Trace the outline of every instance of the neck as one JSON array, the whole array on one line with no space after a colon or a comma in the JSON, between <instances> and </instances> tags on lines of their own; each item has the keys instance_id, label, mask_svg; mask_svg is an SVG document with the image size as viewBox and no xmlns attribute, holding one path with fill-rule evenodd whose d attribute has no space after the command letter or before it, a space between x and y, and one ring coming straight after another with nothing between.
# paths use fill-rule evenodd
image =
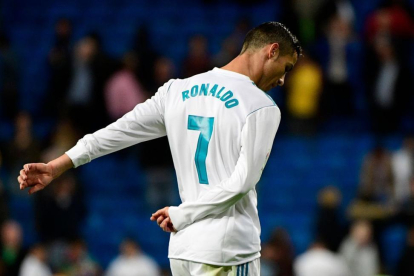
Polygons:
<instances>
[{"instance_id":1,"label":"neck","mask_svg":"<svg viewBox=\"0 0 414 276\"><path fill-rule=\"evenodd\" d=\"M254 57L259 53L258 51L252 53L246 52L238 56L226 65L221 68L227 70L242 74L248 76L254 83L258 83L262 76L262 61L258 57Z\"/></svg>"}]
</instances>

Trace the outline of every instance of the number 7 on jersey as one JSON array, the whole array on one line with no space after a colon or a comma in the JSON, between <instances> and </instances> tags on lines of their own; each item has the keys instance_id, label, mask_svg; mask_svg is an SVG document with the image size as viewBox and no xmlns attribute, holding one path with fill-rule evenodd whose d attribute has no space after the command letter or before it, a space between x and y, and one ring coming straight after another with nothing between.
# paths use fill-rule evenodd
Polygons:
<instances>
[{"instance_id":1,"label":"number 7 on jersey","mask_svg":"<svg viewBox=\"0 0 414 276\"><path fill-rule=\"evenodd\" d=\"M209 184L208 179L206 168L206 160L208 149L209 143L212 135L214 122L214 117L205 117L199 116L189 115L188 120L188 130L200 131L200 133L197 145L195 156L195 162L199 180L199 184Z\"/></svg>"}]
</instances>

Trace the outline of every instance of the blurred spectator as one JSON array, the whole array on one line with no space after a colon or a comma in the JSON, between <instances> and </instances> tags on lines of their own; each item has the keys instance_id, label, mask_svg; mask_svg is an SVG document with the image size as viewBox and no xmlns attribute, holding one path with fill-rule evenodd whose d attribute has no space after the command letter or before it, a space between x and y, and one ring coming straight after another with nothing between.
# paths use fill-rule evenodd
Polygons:
<instances>
[{"instance_id":1,"label":"blurred spectator","mask_svg":"<svg viewBox=\"0 0 414 276\"><path fill-rule=\"evenodd\" d=\"M69 109L69 115L73 122L84 134L92 132L105 126L109 121L105 108L104 93L104 86L108 79L117 70L117 64L102 51L100 37L96 34L90 34L79 41L76 46L73 63L72 76L69 88L67 102Z\"/></svg>"},{"instance_id":2,"label":"blurred spectator","mask_svg":"<svg viewBox=\"0 0 414 276\"><path fill-rule=\"evenodd\" d=\"M29 114L24 112L20 112L15 120L15 124L14 137L7 147L7 152L5 152L5 163L10 173L10 178L7 187L11 194L21 196L26 193L21 193L19 186L16 182L15 175L19 175L19 171L20 171L24 164L31 162L34 160L39 160L40 156L40 144L38 140L34 137L32 130L32 120Z\"/></svg>"},{"instance_id":3,"label":"blurred spectator","mask_svg":"<svg viewBox=\"0 0 414 276\"><path fill-rule=\"evenodd\" d=\"M43 110L46 116L55 118L61 114L64 103L70 82L71 70L71 54L70 43L72 32L72 24L67 18L63 18L58 20L55 26L55 41L53 46L49 53L48 61L50 76L47 93L46 93Z\"/></svg>"},{"instance_id":4,"label":"blurred spectator","mask_svg":"<svg viewBox=\"0 0 414 276\"><path fill-rule=\"evenodd\" d=\"M63 119L58 121L56 125L51 138L48 146L41 154L41 161L45 163L58 157L71 148L77 142L80 137L80 135L68 119Z\"/></svg>"},{"instance_id":5,"label":"blurred spectator","mask_svg":"<svg viewBox=\"0 0 414 276\"><path fill-rule=\"evenodd\" d=\"M372 231L371 224L366 221L356 221L352 226L351 232L341 245L340 250L340 255L342 255L346 261L351 271L351 276L373 276L380 272L379 254L375 244L372 241Z\"/></svg>"},{"instance_id":6,"label":"blurred spectator","mask_svg":"<svg viewBox=\"0 0 414 276\"><path fill-rule=\"evenodd\" d=\"M135 74L139 61L134 53L130 52L125 54L123 58L123 68L112 76L106 85L105 90L106 107L111 121L116 120L123 116L126 113L132 110L136 105L145 101L146 99L146 93L143 89Z\"/></svg>"},{"instance_id":7,"label":"blurred spectator","mask_svg":"<svg viewBox=\"0 0 414 276\"><path fill-rule=\"evenodd\" d=\"M153 88L155 80L154 81L155 64L159 57L158 53L154 49L154 48L151 44L151 40L150 33L145 25L144 25L137 29L135 37L133 49L138 59L137 78L142 81L143 88L147 91L149 91Z\"/></svg>"},{"instance_id":8,"label":"blurred spectator","mask_svg":"<svg viewBox=\"0 0 414 276\"><path fill-rule=\"evenodd\" d=\"M408 91L411 91L410 76L410 71L403 67L397 58L396 54L396 50L389 37L385 36L380 36L376 38L373 48L376 57L372 61L367 61L367 66L366 71L367 91L370 101L373 130L378 133L387 133L392 132L398 129L400 122L400 117L406 112L408 100L410 96Z\"/></svg>"},{"instance_id":9,"label":"blurred spectator","mask_svg":"<svg viewBox=\"0 0 414 276\"><path fill-rule=\"evenodd\" d=\"M21 227L17 222L13 221L7 221L2 225L1 230L0 257L0 258L4 265L5 275L10 276L17 276L22 262L27 252L22 248L22 231Z\"/></svg>"},{"instance_id":10,"label":"blurred spectator","mask_svg":"<svg viewBox=\"0 0 414 276\"><path fill-rule=\"evenodd\" d=\"M354 88L352 82L357 82L357 79L362 79L358 73L358 66L360 62L358 58L360 46L353 33L352 25L349 21L339 14L335 14L331 16L325 29L325 37L316 44L318 55L324 69L325 80L324 87L324 92L322 98L322 107L324 115L337 115L342 116L351 115L353 110L354 94Z\"/></svg>"},{"instance_id":11,"label":"blurred spectator","mask_svg":"<svg viewBox=\"0 0 414 276\"><path fill-rule=\"evenodd\" d=\"M16 54L12 48L8 36L4 33L0 33L0 113L1 117L9 119L14 119L18 112L19 108L19 65L18 58Z\"/></svg>"},{"instance_id":12,"label":"blurred spectator","mask_svg":"<svg viewBox=\"0 0 414 276\"><path fill-rule=\"evenodd\" d=\"M316 18L316 26L318 30L323 30L326 26L333 16L338 16L342 22L343 21L352 26L356 18L355 10L352 4L349 0L333 0L329 1L324 1L317 13Z\"/></svg>"},{"instance_id":13,"label":"blurred spectator","mask_svg":"<svg viewBox=\"0 0 414 276\"><path fill-rule=\"evenodd\" d=\"M340 191L336 188L332 186L328 186L321 190L318 195L318 210L316 224L316 236L321 238L325 242L326 248L336 253L344 236L344 228L341 224L340 219L340 215L339 210L341 202L341 195Z\"/></svg>"},{"instance_id":14,"label":"blurred spectator","mask_svg":"<svg viewBox=\"0 0 414 276\"><path fill-rule=\"evenodd\" d=\"M293 8L297 16L299 24L299 33L298 31L300 42L301 40L302 45L306 45L314 41L317 36L318 30L316 24L316 19L319 11L324 3L329 0L316 0L312 1L302 0L296 0L292 2Z\"/></svg>"},{"instance_id":15,"label":"blurred spectator","mask_svg":"<svg viewBox=\"0 0 414 276\"><path fill-rule=\"evenodd\" d=\"M381 262L383 262L386 248L382 247L382 233L391 222L393 217L396 213L394 194L394 187L390 155L382 146L378 146L366 156L361 171L361 181L357 197L350 205L348 210L351 220L367 220L372 223L374 240L378 248Z\"/></svg>"},{"instance_id":16,"label":"blurred spectator","mask_svg":"<svg viewBox=\"0 0 414 276\"><path fill-rule=\"evenodd\" d=\"M65 275L70 276L96 276L101 274L101 270L98 264L89 256L88 252L87 247L84 241L78 239L74 241L69 245L67 258L66 261L66 265L62 268L60 272Z\"/></svg>"},{"instance_id":17,"label":"blurred spectator","mask_svg":"<svg viewBox=\"0 0 414 276\"><path fill-rule=\"evenodd\" d=\"M296 276L354 276L350 272L345 261L338 255L333 253L327 249L325 245L321 242L317 241L318 242L313 243L309 250L300 256L295 260L294 267L295 272Z\"/></svg>"},{"instance_id":18,"label":"blurred spectator","mask_svg":"<svg viewBox=\"0 0 414 276\"><path fill-rule=\"evenodd\" d=\"M26 257L22 263L20 270L19 276L52 276L52 271L48 266L46 262L47 258L47 252L46 248L42 245L38 244L33 246L30 250L29 254Z\"/></svg>"},{"instance_id":19,"label":"blurred spectator","mask_svg":"<svg viewBox=\"0 0 414 276\"><path fill-rule=\"evenodd\" d=\"M409 184L410 190L408 196L408 197L401 205L401 207L399 211L399 217L403 220L401 221L409 227L414 227L414 177L413 175L411 179Z\"/></svg>"},{"instance_id":20,"label":"blurred spectator","mask_svg":"<svg viewBox=\"0 0 414 276\"><path fill-rule=\"evenodd\" d=\"M306 53L286 80L287 100L287 106L289 114L289 128L292 133L299 134L314 134L316 130L316 118L318 114L319 100L322 89L323 82L322 75L322 71L319 65L312 60Z\"/></svg>"},{"instance_id":21,"label":"blurred spectator","mask_svg":"<svg viewBox=\"0 0 414 276\"><path fill-rule=\"evenodd\" d=\"M406 246L402 255L398 263L397 271L396 276L403 276L414 275L414 266L413 262L414 258L414 227L411 227L407 233L407 237Z\"/></svg>"},{"instance_id":22,"label":"blurred spectator","mask_svg":"<svg viewBox=\"0 0 414 276\"><path fill-rule=\"evenodd\" d=\"M410 194L410 181L414 174L414 137L408 137L404 139L402 148L394 153L392 156L392 165L395 187L394 193L397 204L400 204L407 200Z\"/></svg>"},{"instance_id":23,"label":"blurred spectator","mask_svg":"<svg viewBox=\"0 0 414 276\"><path fill-rule=\"evenodd\" d=\"M173 163L167 137L162 137L157 139L145 142L145 145L139 145L139 159L141 165L145 171L147 182L146 198L151 208L155 210L167 206L173 205L175 198L175 177ZM158 89L160 87L166 82L174 77L174 69L173 62L169 59L165 57L160 57L155 63L154 71L155 78L154 87L149 90L149 96L153 96ZM153 153L157 151L157 155Z\"/></svg>"},{"instance_id":24,"label":"blurred spectator","mask_svg":"<svg viewBox=\"0 0 414 276\"><path fill-rule=\"evenodd\" d=\"M213 57L213 66L218 67L224 66L228 63L239 54L239 50L240 50L239 46L237 45L237 41L231 37L227 37L222 43L220 51Z\"/></svg>"},{"instance_id":25,"label":"blurred spectator","mask_svg":"<svg viewBox=\"0 0 414 276\"><path fill-rule=\"evenodd\" d=\"M171 79L175 77L175 69L174 64L172 60L166 57L160 57L155 61L154 68L154 81L153 85L149 91L149 96L153 96L160 86L161 87L165 83Z\"/></svg>"},{"instance_id":26,"label":"blurred spectator","mask_svg":"<svg viewBox=\"0 0 414 276\"><path fill-rule=\"evenodd\" d=\"M120 255L111 262L105 275L108 276L156 276L160 275L159 270L157 263L141 251L141 250L137 243L131 239L127 239L122 242L120 249Z\"/></svg>"},{"instance_id":27,"label":"blurred spectator","mask_svg":"<svg viewBox=\"0 0 414 276\"><path fill-rule=\"evenodd\" d=\"M365 23L365 33L368 43L375 45L377 37L385 35L390 36L394 39L403 40L414 37L414 22L410 7L405 0L385 0L383 4L368 17ZM409 45L397 44L403 46L403 48L398 48L398 51L406 52L406 46Z\"/></svg>"},{"instance_id":28,"label":"blurred spectator","mask_svg":"<svg viewBox=\"0 0 414 276\"><path fill-rule=\"evenodd\" d=\"M238 19L234 29L230 35L227 38L234 43L234 45L237 49L239 52L242 47L245 37L248 32L252 27L251 21L249 17L240 17L242 18Z\"/></svg>"},{"instance_id":29,"label":"blurred spectator","mask_svg":"<svg viewBox=\"0 0 414 276\"><path fill-rule=\"evenodd\" d=\"M261 276L293 276L293 263L294 257L293 246L290 239L289 234L285 230L280 228L276 228L273 232L270 239L263 247L261 254Z\"/></svg>"},{"instance_id":30,"label":"blurred spectator","mask_svg":"<svg viewBox=\"0 0 414 276\"><path fill-rule=\"evenodd\" d=\"M202 73L211 69L210 66L211 63L210 58L208 51L207 39L201 35L196 35L191 37L188 44L188 53L184 60L183 64L182 73L184 78L190 77L194 75Z\"/></svg>"},{"instance_id":31,"label":"blurred spectator","mask_svg":"<svg viewBox=\"0 0 414 276\"><path fill-rule=\"evenodd\" d=\"M393 203L394 197L394 185L390 154L382 146L376 146L374 150L366 155L361 169L360 182L360 192L371 199L375 202L387 205Z\"/></svg>"},{"instance_id":32,"label":"blurred spectator","mask_svg":"<svg viewBox=\"0 0 414 276\"><path fill-rule=\"evenodd\" d=\"M85 208L83 199L78 189L76 180L73 174L67 173L56 180L49 190L39 194L36 198L36 219L39 236L45 242L51 242L60 241L69 242L80 236L80 227L82 224L85 213Z\"/></svg>"}]
</instances>

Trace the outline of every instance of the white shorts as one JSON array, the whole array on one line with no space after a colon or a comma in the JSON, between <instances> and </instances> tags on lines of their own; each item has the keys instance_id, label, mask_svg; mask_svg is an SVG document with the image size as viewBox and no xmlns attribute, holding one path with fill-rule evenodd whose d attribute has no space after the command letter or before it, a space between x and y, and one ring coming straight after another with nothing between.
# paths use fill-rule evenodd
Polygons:
<instances>
[{"instance_id":1,"label":"white shorts","mask_svg":"<svg viewBox=\"0 0 414 276\"><path fill-rule=\"evenodd\" d=\"M199 263L190 261L175 259L170 259L170 265L173 276L260 276L260 257L250 262L243 264L231 266L219 266Z\"/></svg>"}]
</instances>

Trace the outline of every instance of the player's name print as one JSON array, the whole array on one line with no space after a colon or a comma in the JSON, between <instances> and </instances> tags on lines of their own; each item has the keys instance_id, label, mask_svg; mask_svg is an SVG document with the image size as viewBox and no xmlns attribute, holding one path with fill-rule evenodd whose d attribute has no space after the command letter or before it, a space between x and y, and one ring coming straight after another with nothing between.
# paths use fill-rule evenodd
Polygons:
<instances>
[{"instance_id":1,"label":"player's name print","mask_svg":"<svg viewBox=\"0 0 414 276\"><path fill-rule=\"evenodd\" d=\"M239 101L235 98L233 97L234 95L232 91L228 90L224 92L226 90L224 86L219 89L219 85L216 84L212 85L208 83L205 84L198 85L194 85L190 90L186 90L182 92L182 98L183 102L193 97L204 96L209 96L214 97L220 100L225 103L225 107L229 109L234 107L238 105Z\"/></svg>"}]
</instances>

